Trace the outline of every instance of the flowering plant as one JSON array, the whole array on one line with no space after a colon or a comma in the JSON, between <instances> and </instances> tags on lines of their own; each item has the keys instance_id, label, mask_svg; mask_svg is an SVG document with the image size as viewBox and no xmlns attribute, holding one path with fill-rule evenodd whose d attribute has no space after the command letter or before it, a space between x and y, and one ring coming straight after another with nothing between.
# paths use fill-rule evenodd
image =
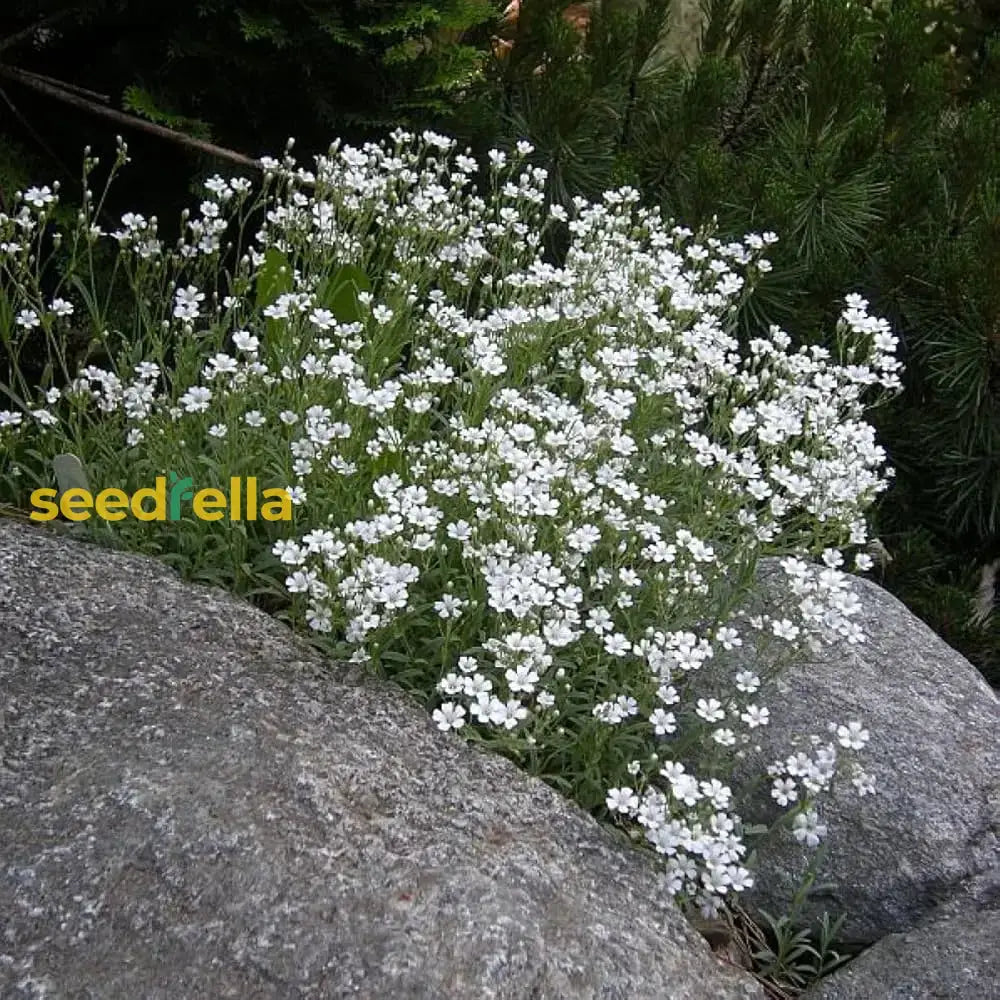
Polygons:
<instances>
[{"instance_id":1,"label":"flowering plant","mask_svg":"<svg viewBox=\"0 0 1000 1000\"><path fill-rule=\"evenodd\" d=\"M216 179L174 251L163 247L155 221L130 213L109 237L96 224L88 197L63 275L47 293L35 262L54 191L31 189L14 215L0 217L0 329L13 356L25 332L41 327L58 357L58 330L82 300L113 365L66 372L65 385L7 387L15 407L0 413L6 490L43 473L39 462L71 445L109 481L147 480L151 470L179 467L178 452L221 478L253 472L287 487L295 507L295 532L264 524L170 526L120 522L114 529L135 547L232 556L232 583L283 579L295 619L355 662L367 662L424 695L437 728L487 740L588 807L626 824L664 859L666 891L712 915L726 896L750 885L743 828L726 774L779 707L760 703L761 680L802 649L835 638L863 641L842 549L864 571L865 509L888 482L885 457L862 413L900 387L894 337L859 296L849 296L832 346L795 349L777 327L742 345L731 333L733 314L776 237L768 232L732 242L674 225L627 187L566 211L544 202L545 171L530 166L527 142L510 158L494 150L476 188L480 164L441 135L396 132L387 143L332 147L307 170L290 155L265 162L265 185L254 202L249 181ZM814 847L825 834L816 799L846 767L861 795L872 790L871 779L848 757L869 739L860 721L831 721L832 737L771 767L772 792L797 840ZM73 269L96 240L116 240L139 331L118 338ZM780 555L789 599L775 615L745 609L760 556ZM727 668L730 655L751 645L758 667Z\"/></svg>"}]
</instances>

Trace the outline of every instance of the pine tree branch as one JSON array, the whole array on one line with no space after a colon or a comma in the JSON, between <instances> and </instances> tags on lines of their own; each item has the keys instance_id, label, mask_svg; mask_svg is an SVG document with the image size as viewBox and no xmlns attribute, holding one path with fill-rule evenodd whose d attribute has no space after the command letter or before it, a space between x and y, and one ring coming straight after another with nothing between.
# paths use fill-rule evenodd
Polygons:
<instances>
[{"instance_id":1,"label":"pine tree branch","mask_svg":"<svg viewBox=\"0 0 1000 1000\"><path fill-rule=\"evenodd\" d=\"M638 88L638 70L634 70L629 81L628 93L622 127L618 145L619 153L624 153L631 144L633 120L636 108Z\"/></svg>"},{"instance_id":2,"label":"pine tree branch","mask_svg":"<svg viewBox=\"0 0 1000 1000\"><path fill-rule=\"evenodd\" d=\"M769 61L767 52L762 49L746 93L733 121L724 130L719 142L720 148L725 148L734 144L738 137L741 127L745 124L749 110L756 96Z\"/></svg>"},{"instance_id":3,"label":"pine tree branch","mask_svg":"<svg viewBox=\"0 0 1000 1000\"><path fill-rule=\"evenodd\" d=\"M261 162L238 152L185 134L119 111L84 97L59 84L51 83L30 72L0 63L0 77L9 79L68 105L106 119L128 128L134 128L219 159L225 160L256 170L262 170Z\"/></svg>"},{"instance_id":4,"label":"pine tree branch","mask_svg":"<svg viewBox=\"0 0 1000 1000\"><path fill-rule=\"evenodd\" d=\"M618 148L619 154L623 153L630 147L633 119L635 114L638 94L638 80L642 65L641 48L644 41L637 30L632 50L628 86L628 90L622 126L619 137Z\"/></svg>"}]
</instances>

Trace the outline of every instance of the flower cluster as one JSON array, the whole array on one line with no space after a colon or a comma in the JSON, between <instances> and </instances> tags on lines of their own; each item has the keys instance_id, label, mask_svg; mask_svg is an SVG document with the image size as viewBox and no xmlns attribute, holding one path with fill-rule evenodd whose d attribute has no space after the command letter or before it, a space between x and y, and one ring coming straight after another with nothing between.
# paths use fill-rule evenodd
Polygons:
<instances>
[{"instance_id":1,"label":"flower cluster","mask_svg":"<svg viewBox=\"0 0 1000 1000\"><path fill-rule=\"evenodd\" d=\"M527 164L531 146L490 154L487 197L474 187L479 165L444 136L395 133L387 144L332 148L310 169L268 159L264 220L221 301L183 265L219 254L231 210L243 205L247 185L215 178L179 249L166 291L156 325L177 345L174 371L149 358L119 374L90 366L36 410L0 413L0 434L51 433L52 404L118 415L131 457L155 466L175 439L234 474L256 455L293 495L298 533L267 543L306 625L347 645L352 659L390 669L400 662L436 700L432 719L445 732L474 727L545 774L562 767L565 784L599 772L605 809L636 827L666 862L666 889L713 913L725 895L749 886L741 821L720 770L781 708L760 703L761 675L736 657L750 646L791 650L837 638L863 642L842 549L858 552L867 540L864 510L887 484L884 457L863 410L899 387L895 339L858 296L849 297L834 347L797 348L776 326L743 344L733 335L733 316L776 236L766 233L728 241L673 224L626 187L598 201L546 208L545 171ZM813 803L831 784L844 754L819 743L772 768L774 801L794 811L793 834L811 846L826 832ZM790 583L788 606L768 616L743 609L756 560L778 552ZM152 222L131 214L111 237L140 270L163 253ZM0 218L5 249L47 203L40 191L12 219ZM841 752L861 749L868 733L854 721L835 729ZM548 232L558 231L567 248L556 260L546 249ZM855 788L870 792L870 778L856 769Z\"/></svg>"}]
</instances>

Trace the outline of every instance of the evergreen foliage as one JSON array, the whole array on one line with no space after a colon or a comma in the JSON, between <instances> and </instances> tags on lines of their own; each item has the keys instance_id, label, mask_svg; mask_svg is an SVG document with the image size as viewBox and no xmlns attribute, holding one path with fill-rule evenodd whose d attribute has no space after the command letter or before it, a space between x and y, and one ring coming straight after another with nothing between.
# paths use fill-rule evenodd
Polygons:
<instances>
[{"instance_id":1,"label":"evergreen foliage","mask_svg":"<svg viewBox=\"0 0 1000 1000\"><path fill-rule=\"evenodd\" d=\"M0 70L4 61L107 94L112 105L187 133L215 139L254 155L282 146L289 134L314 148L324 148L335 135L353 135L439 115L478 72L485 56L488 27L500 11L495 0L266 0L205 0L181 5L165 0L59 0L14 0L0 17L0 40L18 38L18 42L0 53Z\"/></svg>"}]
</instances>

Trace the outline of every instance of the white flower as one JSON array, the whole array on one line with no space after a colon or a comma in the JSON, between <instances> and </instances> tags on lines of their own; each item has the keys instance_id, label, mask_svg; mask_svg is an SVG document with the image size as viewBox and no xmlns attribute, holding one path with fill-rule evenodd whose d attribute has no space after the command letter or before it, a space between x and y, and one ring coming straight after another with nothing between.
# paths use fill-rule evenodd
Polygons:
<instances>
[{"instance_id":1,"label":"white flower","mask_svg":"<svg viewBox=\"0 0 1000 1000\"><path fill-rule=\"evenodd\" d=\"M314 573L300 570L286 577L285 584L286 588L291 593L303 593L308 592L313 582L316 578Z\"/></svg>"},{"instance_id":2,"label":"white flower","mask_svg":"<svg viewBox=\"0 0 1000 1000\"><path fill-rule=\"evenodd\" d=\"M754 693L760 688L760 680L758 676L751 671L741 670L736 674L735 679L736 686L739 691L746 693Z\"/></svg>"},{"instance_id":3,"label":"white flower","mask_svg":"<svg viewBox=\"0 0 1000 1000\"><path fill-rule=\"evenodd\" d=\"M770 718L769 709L750 704L740 716L741 720L751 729L768 725Z\"/></svg>"},{"instance_id":4,"label":"white flower","mask_svg":"<svg viewBox=\"0 0 1000 1000\"><path fill-rule=\"evenodd\" d=\"M786 618L781 620L772 622L772 631L775 636L791 641L795 639L800 633L800 628Z\"/></svg>"},{"instance_id":5,"label":"white flower","mask_svg":"<svg viewBox=\"0 0 1000 1000\"><path fill-rule=\"evenodd\" d=\"M836 731L839 743L843 747L855 750L860 750L866 745L870 738L870 733L860 722L852 721L845 725L838 726Z\"/></svg>"},{"instance_id":6,"label":"white flower","mask_svg":"<svg viewBox=\"0 0 1000 1000\"><path fill-rule=\"evenodd\" d=\"M852 784L855 788L860 798L870 794L874 794L876 790L875 777L858 768L858 772L851 778Z\"/></svg>"},{"instance_id":7,"label":"white flower","mask_svg":"<svg viewBox=\"0 0 1000 1000\"><path fill-rule=\"evenodd\" d=\"M441 599L435 602L433 606L439 617L446 620L460 617L462 610L468 602L461 599L450 594L445 594Z\"/></svg>"},{"instance_id":8,"label":"white flower","mask_svg":"<svg viewBox=\"0 0 1000 1000\"><path fill-rule=\"evenodd\" d=\"M212 398L212 391L206 387L194 386L186 391L178 400L183 410L190 413L201 412L207 410Z\"/></svg>"},{"instance_id":9,"label":"white flower","mask_svg":"<svg viewBox=\"0 0 1000 1000\"><path fill-rule=\"evenodd\" d=\"M467 679L460 676L451 671L438 683L437 687L440 692L452 696L457 695L465 692Z\"/></svg>"},{"instance_id":10,"label":"white flower","mask_svg":"<svg viewBox=\"0 0 1000 1000\"><path fill-rule=\"evenodd\" d=\"M797 799L796 782L790 778L775 778L772 784L771 795L781 807L787 806L789 802Z\"/></svg>"},{"instance_id":11,"label":"white flower","mask_svg":"<svg viewBox=\"0 0 1000 1000\"><path fill-rule=\"evenodd\" d=\"M505 670L505 677L512 692L532 693L540 678L538 672L526 664L520 664L515 668Z\"/></svg>"},{"instance_id":12,"label":"white flower","mask_svg":"<svg viewBox=\"0 0 1000 1000\"><path fill-rule=\"evenodd\" d=\"M667 706L677 704L680 700L680 696L676 688L672 685L661 685L656 692L658 700Z\"/></svg>"},{"instance_id":13,"label":"white flower","mask_svg":"<svg viewBox=\"0 0 1000 1000\"><path fill-rule=\"evenodd\" d=\"M259 342L258 338L252 335L247 331L243 330L239 330L234 332L232 336L234 344L238 350L248 354L255 354L259 348Z\"/></svg>"},{"instance_id":14,"label":"white flower","mask_svg":"<svg viewBox=\"0 0 1000 1000\"><path fill-rule=\"evenodd\" d=\"M465 721L466 711L464 707L453 702L446 702L432 712L432 717L439 730L446 732L463 728Z\"/></svg>"},{"instance_id":15,"label":"white flower","mask_svg":"<svg viewBox=\"0 0 1000 1000\"><path fill-rule=\"evenodd\" d=\"M275 542L271 551L279 560L283 565L299 566L303 564L305 560L305 553L299 544L292 540L285 539Z\"/></svg>"},{"instance_id":16,"label":"white flower","mask_svg":"<svg viewBox=\"0 0 1000 1000\"><path fill-rule=\"evenodd\" d=\"M528 710L521 702L512 699L505 702L495 699L490 702L489 713L490 722L509 730L516 728L517 724L528 716Z\"/></svg>"},{"instance_id":17,"label":"white flower","mask_svg":"<svg viewBox=\"0 0 1000 1000\"><path fill-rule=\"evenodd\" d=\"M737 630L727 627L720 627L717 631L715 637L726 651L731 650L742 645L742 640L739 636Z\"/></svg>"},{"instance_id":18,"label":"white flower","mask_svg":"<svg viewBox=\"0 0 1000 1000\"><path fill-rule=\"evenodd\" d=\"M609 789L606 798L606 805L611 812L628 813L637 809L640 801L632 788L624 787Z\"/></svg>"},{"instance_id":19,"label":"white flower","mask_svg":"<svg viewBox=\"0 0 1000 1000\"><path fill-rule=\"evenodd\" d=\"M192 285L188 285L185 289L178 288L175 292L175 302L173 312L173 317L186 321L192 320L200 316L200 303L205 300L205 294Z\"/></svg>"},{"instance_id":20,"label":"white flower","mask_svg":"<svg viewBox=\"0 0 1000 1000\"><path fill-rule=\"evenodd\" d=\"M696 714L707 722L711 723L719 721L725 718L725 712L721 704L717 699L711 698L708 699L702 698L696 702Z\"/></svg>"},{"instance_id":21,"label":"white flower","mask_svg":"<svg viewBox=\"0 0 1000 1000\"><path fill-rule=\"evenodd\" d=\"M676 720L674 714L661 708L657 708L649 715L649 721L657 735L665 735L674 733L677 729Z\"/></svg>"},{"instance_id":22,"label":"white flower","mask_svg":"<svg viewBox=\"0 0 1000 1000\"><path fill-rule=\"evenodd\" d=\"M482 674L477 673L472 676L464 675L460 677L462 692L469 698L475 700L482 698L488 698L493 689L493 683Z\"/></svg>"},{"instance_id":23,"label":"white flower","mask_svg":"<svg viewBox=\"0 0 1000 1000\"><path fill-rule=\"evenodd\" d=\"M586 621L587 627L597 635L607 632L611 632L613 628L613 622L610 614L604 607L596 607L591 610L588 615Z\"/></svg>"},{"instance_id":24,"label":"white flower","mask_svg":"<svg viewBox=\"0 0 1000 1000\"><path fill-rule=\"evenodd\" d=\"M631 650L631 643L626 636L620 633L614 633L604 637L604 647L607 653L613 657L620 658L627 656Z\"/></svg>"},{"instance_id":25,"label":"white flower","mask_svg":"<svg viewBox=\"0 0 1000 1000\"><path fill-rule=\"evenodd\" d=\"M24 193L23 197L26 202L36 208L43 208L55 201L55 197L50 186L46 185L41 187L31 187Z\"/></svg>"},{"instance_id":26,"label":"white flower","mask_svg":"<svg viewBox=\"0 0 1000 1000\"><path fill-rule=\"evenodd\" d=\"M45 427L53 427L59 422L55 414L51 413L47 410L31 410L31 414L39 424Z\"/></svg>"},{"instance_id":27,"label":"white flower","mask_svg":"<svg viewBox=\"0 0 1000 1000\"><path fill-rule=\"evenodd\" d=\"M811 809L796 815L794 819L792 832L796 839L808 847L816 847L827 833L827 826L819 822L817 812Z\"/></svg>"}]
</instances>

